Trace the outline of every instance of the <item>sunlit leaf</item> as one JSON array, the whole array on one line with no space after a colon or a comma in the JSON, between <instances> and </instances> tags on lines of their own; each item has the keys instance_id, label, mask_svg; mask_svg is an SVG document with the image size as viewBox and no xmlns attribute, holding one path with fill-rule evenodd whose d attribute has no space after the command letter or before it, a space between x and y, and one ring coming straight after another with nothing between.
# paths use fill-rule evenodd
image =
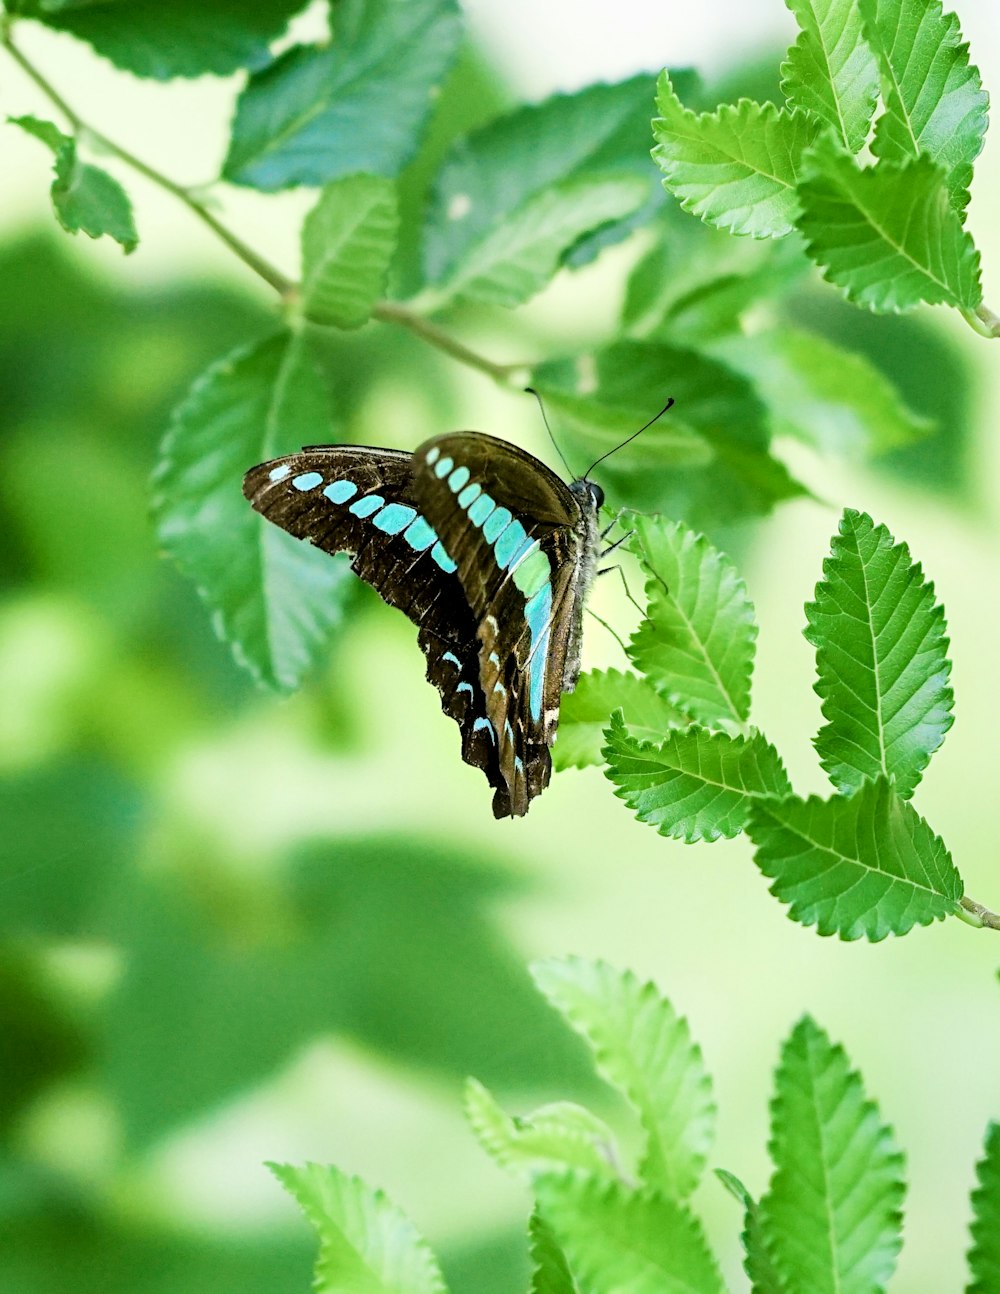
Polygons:
<instances>
[{"instance_id":1,"label":"sunlit leaf","mask_svg":"<svg viewBox=\"0 0 1000 1294\"><path fill-rule=\"evenodd\" d=\"M700 1177L713 1135L715 1110L710 1079L704 1068L700 1048L692 1041L686 1020L679 1016L651 982L642 983L632 972L620 972L606 963L569 958L541 960L531 967L539 989L591 1046L599 1072L628 1098L639 1114L646 1140L639 1176L645 1184L680 1200L692 1192Z\"/></svg>"},{"instance_id":2,"label":"sunlit leaf","mask_svg":"<svg viewBox=\"0 0 1000 1294\"><path fill-rule=\"evenodd\" d=\"M782 89L790 105L810 111L835 130L846 148L854 154L859 150L867 138L878 95L879 79L876 62L862 35L861 20L855 0L785 0L801 29L782 66Z\"/></svg>"},{"instance_id":3,"label":"sunlit leaf","mask_svg":"<svg viewBox=\"0 0 1000 1294\"><path fill-rule=\"evenodd\" d=\"M772 1107L771 1151L776 1173L760 1207L761 1228L774 1263L791 1290L809 1290L811 1294L875 1294L883 1290L894 1269L902 1241L903 1162L889 1128L882 1123L877 1107L866 1097L860 1076L850 1069L846 1054L807 1016L795 1028L782 1050Z\"/></svg>"},{"instance_id":4,"label":"sunlit leaf","mask_svg":"<svg viewBox=\"0 0 1000 1294\"><path fill-rule=\"evenodd\" d=\"M432 1251L406 1216L383 1194L334 1166L311 1163L304 1166L269 1164L272 1172L295 1199L318 1234L321 1246L313 1284L316 1294L445 1294L445 1283Z\"/></svg>"},{"instance_id":5,"label":"sunlit leaf","mask_svg":"<svg viewBox=\"0 0 1000 1294\"><path fill-rule=\"evenodd\" d=\"M640 821L656 827L660 834L690 843L735 837L744 828L754 797L789 794L791 787L778 753L759 732L746 739L693 727L672 734L660 744L635 739L618 712L612 717L603 754L608 766L606 774L616 787L616 795L630 807Z\"/></svg>"},{"instance_id":6,"label":"sunlit leaf","mask_svg":"<svg viewBox=\"0 0 1000 1294\"><path fill-rule=\"evenodd\" d=\"M635 674L612 669L591 671L581 674L574 692L564 695L561 703L558 738L553 750L553 762L558 769L603 764L604 731L614 710L621 709L631 732L639 739L659 740L672 728L685 725L687 720L680 710L659 693L648 680Z\"/></svg>"},{"instance_id":7,"label":"sunlit leaf","mask_svg":"<svg viewBox=\"0 0 1000 1294\"><path fill-rule=\"evenodd\" d=\"M530 1254L533 1268L529 1294L577 1294L577 1287L570 1271L564 1254L551 1229L537 1211L532 1216L529 1226Z\"/></svg>"},{"instance_id":8,"label":"sunlit leaf","mask_svg":"<svg viewBox=\"0 0 1000 1294\"><path fill-rule=\"evenodd\" d=\"M979 254L949 200L943 169L926 155L902 163L882 160L877 167L859 168L851 156L837 148L828 139L819 141L809 153L800 190L803 205L798 225L807 239L810 255L823 270L826 279L843 289L850 300L879 312L904 311L924 301L974 309L981 301Z\"/></svg>"},{"instance_id":9,"label":"sunlit leaf","mask_svg":"<svg viewBox=\"0 0 1000 1294\"><path fill-rule=\"evenodd\" d=\"M1000 1123L993 1122L988 1127L983 1157L976 1167L977 1185L971 1196L973 1219L971 1229L972 1247L967 1257L973 1280L967 1287L967 1294L996 1294L1000 1289Z\"/></svg>"},{"instance_id":10,"label":"sunlit leaf","mask_svg":"<svg viewBox=\"0 0 1000 1294\"><path fill-rule=\"evenodd\" d=\"M909 803L898 796L889 782L866 782L852 797L841 797L756 801L746 829L756 845L756 862L765 876L775 879L770 892L789 906L789 917L805 925L815 925L820 935L838 934L845 941L863 937L875 942L954 913L963 892L962 882L943 843Z\"/></svg>"},{"instance_id":11,"label":"sunlit leaf","mask_svg":"<svg viewBox=\"0 0 1000 1294\"><path fill-rule=\"evenodd\" d=\"M359 175L328 184L302 226L303 281L302 286L302 310L310 320L345 328L358 327L369 319L374 302L382 294L398 231L398 213L393 183L380 177Z\"/></svg>"},{"instance_id":12,"label":"sunlit leaf","mask_svg":"<svg viewBox=\"0 0 1000 1294\"><path fill-rule=\"evenodd\" d=\"M847 792L880 775L894 778L897 794L909 797L953 721L948 648L944 611L905 544L896 544L885 526L876 526L866 514L846 509L813 602L807 605L807 639L817 647L818 691L827 721L815 740L822 765L839 791Z\"/></svg>"},{"instance_id":13,"label":"sunlit leaf","mask_svg":"<svg viewBox=\"0 0 1000 1294\"><path fill-rule=\"evenodd\" d=\"M790 1294L781 1279L766 1248L760 1220L760 1208L740 1179L726 1170L717 1168L714 1172L729 1192L741 1205L744 1211L744 1228L740 1237L744 1252L744 1270L751 1281L752 1294Z\"/></svg>"}]
</instances>

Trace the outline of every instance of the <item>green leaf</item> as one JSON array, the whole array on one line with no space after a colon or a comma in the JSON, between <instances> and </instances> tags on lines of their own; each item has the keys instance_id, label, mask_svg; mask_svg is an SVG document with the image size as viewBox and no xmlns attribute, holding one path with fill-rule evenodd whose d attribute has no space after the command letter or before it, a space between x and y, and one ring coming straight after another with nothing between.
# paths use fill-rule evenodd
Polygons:
<instances>
[{"instance_id":1,"label":"green leaf","mask_svg":"<svg viewBox=\"0 0 1000 1294\"><path fill-rule=\"evenodd\" d=\"M657 691L649 681L635 674L611 669L604 671L596 670L581 674L574 692L566 694L562 698L557 742L553 748L553 759L557 769L578 768L603 764L604 731L614 710L621 709L630 728L639 738L660 739L669 729L685 725L687 721L683 714Z\"/></svg>"},{"instance_id":2,"label":"green leaf","mask_svg":"<svg viewBox=\"0 0 1000 1294\"><path fill-rule=\"evenodd\" d=\"M636 211L646 197L646 184L636 176L579 176L538 193L501 223L494 225L477 244L472 245L434 295L436 307L453 298L465 298L503 306L517 306L542 289L556 273L567 250L588 232Z\"/></svg>"},{"instance_id":3,"label":"green leaf","mask_svg":"<svg viewBox=\"0 0 1000 1294\"><path fill-rule=\"evenodd\" d=\"M661 205L663 198L649 165L646 130L651 92L649 76L640 75L614 85L591 85L573 94L556 95L541 103L524 106L457 140L444 160L433 188L424 235L425 280L431 284L443 282L479 245L533 199L556 186L575 179L631 176L644 180L646 204ZM679 75L688 83L694 78L683 72Z\"/></svg>"},{"instance_id":4,"label":"green leaf","mask_svg":"<svg viewBox=\"0 0 1000 1294\"><path fill-rule=\"evenodd\" d=\"M713 1134L715 1110L709 1077L704 1068L700 1048L692 1041L687 1024L650 982L642 983L630 972L621 972L604 962L554 958L534 963L531 970L539 989L591 1046L599 1073L625 1095L638 1112L647 1139L639 1172L644 1183L680 1200L693 1190L701 1175Z\"/></svg>"},{"instance_id":5,"label":"green leaf","mask_svg":"<svg viewBox=\"0 0 1000 1294\"><path fill-rule=\"evenodd\" d=\"M972 1281L965 1294L996 1294L1000 1289L1000 1123L990 1123L987 1132L984 1156L976 1168L977 1186L972 1195L973 1222L971 1227L972 1245L968 1258Z\"/></svg>"},{"instance_id":6,"label":"green leaf","mask_svg":"<svg viewBox=\"0 0 1000 1294\"><path fill-rule=\"evenodd\" d=\"M974 309L981 301L979 254L949 200L941 167L924 155L904 163L883 161L876 167L860 170L853 159L827 140L820 141L809 153L805 177L799 187L803 206L798 225L807 239L809 255L824 270L824 278L842 288L850 300L878 312L903 311L923 302Z\"/></svg>"},{"instance_id":7,"label":"green leaf","mask_svg":"<svg viewBox=\"0 0 1000 1294\"><path fill-rule=\"evenodd\" d=\"M443 1277L432 1251L404 1214L381 1193L332 1165L308 1164L303 1167L270 1163L268 1167L298 1203L320 1237L320 1252L314 1279L315 1294L446 1294Z\"/></svg>"},{"instance_id":8,"label":"green leaf","mask_svg":"<svg viewBox=\"0 0 1000 1294\"><path fill-rule=\"evenodd\" d=\"M540 1178L535 1187L540 1211L553 1230L583 1288L595 1294L719 1294L723 1294L723 1280L697 1221L681 1204L652 1191L631 1192L618 1183L610 1183L578 1174Z\"/></svg>"},{"instance_id":9,"label":"green leaf","mask_svg":"<svg viewBox=\"0 0 1000 1294\"><path fill-rule=\"evenodd\" d=\"M302 233L303 278L302 289L303 312L310 321L346 328L359 327L369 319L372 307L384 290L386 277L397 239L399 220L394 184L377 176L357 175L329 184L304 222Z\"/></svg>"},{"instance_id":10,"label":"green leaf","mask_svg":"<svg viewBox=\"0 0 1000 1294\"><path fill-rule=\"evenodd\" d=\"M895 385L862 353L845 349L817 333L796 329L783 322L780 327L750 335L741 334L714 342L712 352L750 379L767 406L773 434L793 436L824 452L846 455L877 455L921 439L934 430L934 423L905 406Z\"/></svg>"},{"instance_id":11,"label":"green leaf","mask_svg":"<svg viewBox=\"0 0 1000 1294\"><path fill-rule=\"evenodd\" d=\"M532 1215L529 1226L529 1245L532 1264L532 1275L529 1294L578 1294L578 1289L567 1264L566 1257L551 1229L536 1210Z\"/></svg>"},{"instance_id":12,"label":"green leaf","mask_svg":"<svg viewBox=\"0 0 1000 1294\"><path fill-rule=\"evenodd\" d=\"M845 941L865 937L874 942L893 934L899 935L955 912L964 887L946 848L912 806L897 795L889 782L866 782L851 798L836 796L825 802L817 797L755 802L746 830L756 845L755 859L764 875L775 880L770 892L790 906L789 917L805 925L815 925L820 935L838 934Z\"/></svg>"},{"instance_id":13,"label":"green leaf","mask_svg":"<svg viewBox=\"0 0 1000 1294\"><path fill-rule=\"evenodd\" d=\"M759 238L782 237L793 231L800 209L796 186L800 175L802 154L819 135L820 122L808 112L776 108L772 103L759 104L745 99L736 105L723 104L713 113L697 114L683 107L665 71L658 82L659 117L653 120L654 156L664 173L664 185L679 200L683 208L719 229Z\"/></svg>"},{"instance_id":14,"label":"green leaf","mask_svg":"<svg viewBox=\"0 0 1000 1294\"><path fill-rule=\"evenodd\" d=\"M221 0L168 0L129 0L125 2L55 7L50 0L21 0L7 7L89 43L93 49L118 67L137 76L165 80L176 76L195 77L207 74L226 76L245 67L258 66L269 58L268 45L282 34L290 18L305 5L306 0Z\"/></svg>"},{"instance_id":15,"label":"green leaf","mask_svg":"<svg viewBox=\"0 0 1000 1294\"><path fill-rule=\"evenodd\" d=\"M714 1172L732 1196L744 1207L744 1228L741 1234L741 1241L744 1252L744 1270L751 1281L753 1294L789 1294L776 1269L767 1251L760 1220L760 1208L740 1179L726 1170L717 1168Z\"/></svg>"},{"instance_id":16,"label":"green leaf","mask_svg":"<svg viewBox=\"0 0 1000 1294\"><path fill-rule=\"evenodd\" d=\"M217 631L232 647L238 661L265 685L288 690L297 687L328 641L330 630L339 622L351 579L348 565L294 538L252 513L239 488L244 472L256 463L316 439L332 422L325 389L302 340L280 333L214 364L197 382L172 417L155 477L154 508L160 542L212 609Z\"/></svg>"},{"instance_id":17,"label":"green leaf","mask_svg":"<svg viewBox=\"0 0 1000 1294\"><path fill-rule=\"evenodd\" d=\"M139 242L134 222L130 200L121 185L104 170L80 161L75 138L63 134L53 123L29 116L7 119L45 143L55 154L55 177L50 190L55 214L61 226L72 235L82 231L94 240L106 235L120 243L126 255L135 250Z\"/></svg>"},{"instance_id":18,"label":"green leaf","mask_svg":"<svg viewBox=\"0 0 1000 1294\"><path fill-rule=\"evenodd\" d=\"M513 1118L505 1113L488 1090L475 1079L468 1079L465 1086L464 1107L468 1122L484 1150L503 1168L533 1177L542 1173L577 1167L599 1176L613 1174L616 1152L614 1135L605 1123L583 1107L566 1102L545 1106L528 1116Z\"/></svg>"},{"instance_id":19,"label":"green leaf","mask_svg":"<svg viewBox=\"0 0 1000 1294\"><path fill-rule=\"evenodd\" d=\"M736 837L743 829L755 798L762 796L785 796L792 789L777 752L759 732L746 739L694 728L670 734L660 745L636 739L627 729L619 711L612 717L603 754L608 765L606 774L616 787L616 795L632 809L640 821L656 827L660 834L690 843Z\"/></svg>"},{"instance_id":20,"label":"green leaf","mask_svg":"<svg viewBox=\"0 0 1000 1294\"><path fill-rule=\"evenodd\" d=\"M851 153L857 153L867 139L878 96L879 78L877 63L863 37L861 19L855 0L785 0L802 30L782 66L782 89L790 105L809 111L835 130L839 138Z\"/></svg>"},{"instance_id":21,"label":"green leaf","mask_svg":"<svg viewBox=\"0 0 1000 1294\"><path fill-rule=\"evenodd\" d=\"M873 1294L884 1289L895 1265L902 1241L903 1160L874 1103L867 1099L859 1075L851 1070L845 1053L807 1016L795 1028L782 1050L773 1100L770 1151L776 1169L770 1188L760 1206L762 1228L774 1263L792 1289L818 1294Z\"/></svg>"},{"instance_id":22,"label":"green leaf","mask_svg":"<svg viewBox=\"0 0 1000 1294\"><path fill-rule=\"evenodd\" d=\"M907 799L918 785L923 771L953 722L948 649L944 611L905 544L895 544L885 525L875 526L869 515L846 509L824 565L824 580L816 588L816 600L805 607L809 624L804 636L817 648L818 691L826 721L815 741L822 765L839 791L848 792L881 775L894 778L897 793Z\"/></svg>"},{"instance_id":23,"label":"green leaf","mask_svg":"<svg viewBox=\"0 0 1000 1294\"><path fill-rule=\"evenodd\" d=\"M705 539L680 523L661 518L630 514L626 524L636 532L631 543L646 577L647 616L632 638L628 651L637 668L646 674L673 704L704 725L738 731L749 717L750 685L757 632L752 603L732 561Z\"/></svg>"},{"instance_id":24,"label":"green leaf","mask_svg":"<svg viewBox=\"0 0 1000 1294\"><path fill-rule=\"evenodd\" d=\"M342 0L335 10L335 39L331 45L294 47L250 78L238 101L222 178L269 192L297 185L321 185L359 172L394 177L416 152L436 93L456 54L462 26L455 0Z\"/></svg>"},{"instance_id":25,"label":"green leaf","mask_svg":"<svg viewBox=\"0 0 1000 1294\"><path fill-rule=\"evenodd\" d=\"M978 69L969 62L969 46L962 42L958 19L954 13L945 13L939 0L857 0L867 39L877 57L881 70L885 111L876 124L872 150L877 157L894 162L922 155L940 164L947 176L947 186L953 203L960 211L967 204L974 162L981 150L988 120L989 97L983 89Z\"/></svg>"}]
</instances>

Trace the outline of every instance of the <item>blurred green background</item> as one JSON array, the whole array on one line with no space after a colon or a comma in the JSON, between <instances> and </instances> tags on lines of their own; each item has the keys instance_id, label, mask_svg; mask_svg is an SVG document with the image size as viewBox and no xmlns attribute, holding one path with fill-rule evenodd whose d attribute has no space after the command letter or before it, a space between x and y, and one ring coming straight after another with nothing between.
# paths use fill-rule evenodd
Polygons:
<instances>
[{"instance_id":1,"label":"blurred green background","mask_svg":"<svg viewBox=\"0 0 1000 1294\"><path fill-rule=\"evenodd\" d=\"M953 921L877 947L841 944L792 925L768 895L745 840L685 848L633 822L598 771L560 773L525 821L494 823L482 775L460 763L457 735L426 684L413 628L360 588L326 667L299 696L279 702L255 690L216 639L193 590L158 557L148 514L148 478L169 411L208 362L269 326L268 302L181 209L135 181L142 250L125 262L113 248L59 236L46 210L47 164L34 143L7 132L0 143L10 184L0 224L0 581L0 1289L32 1294L71 1290L137 1294L294 1292L308 1289L314 1241L262 1162L331 1160L387 1190L440 1251L455 1294L510 1294L524 1287L527 1197L480 1153L461 1123L460 1084L474 1073L515 1109L574 1094L615 1112L588 1074L583 1051L531 989L525 962L554 952L601 956L654 978L690 1021L717 1082L721 1135L713 1157L759 1192L766 1182L767 1093L779 1042L805 1009L846 1046L909 1156L908 1236L894 1290L922 1294L960 1287L969 1191L986 1121L1000 1116L1000 943ZM797 502L736 537L761 624L753 717L781 749L800 794L825 789L809 741L821 721L802 616L842 506L865 508L912 546L944 600L952 637L958 719L916 798L981 902L1000 905L995 819L1000 451L998 350L941 311L874 320L812 287L791 305L797 319L868 354L892 376L915 409L940 419L940 434L875 470L782 444L781 453L823 502ZM325 364L345 440L411 446L446 427L473 426L510 436L548 458L534 406L381 325L324 345ZM629 52L596 37L597 7L576 8L583 32L575 63L542 61L548 29L491 47L497 8L471 6L487 62L467 61L438 133L443 137L516 97L719 50L735 69L760 52L755 21L776 7L757 0L740 17L729 4L663 23L662 49ZM25 31L25 42L69 98L118 140L185 179L211 173L222 146L233 81L152 87L129 80L62 37ZM635 247L623 244L513 315L460 318L451 326L497 360L531 358L610 334ZM225 193L241 233L289 269L303 198ZM1000 296L1000 146L992 139L978 169L971 214L993 307ZM696 1198L738 1289L737 1207L712 1178ZM1000 84L1000 44L984 1L962 5L963 26L988 83ZM5 65L0 106L9 113L38 107L33 91ZM585 664L624 667L617 644L591 621ZM625 633L633 620L619 588L600 586L594 608Z\"/></svg>"}]
</instances>

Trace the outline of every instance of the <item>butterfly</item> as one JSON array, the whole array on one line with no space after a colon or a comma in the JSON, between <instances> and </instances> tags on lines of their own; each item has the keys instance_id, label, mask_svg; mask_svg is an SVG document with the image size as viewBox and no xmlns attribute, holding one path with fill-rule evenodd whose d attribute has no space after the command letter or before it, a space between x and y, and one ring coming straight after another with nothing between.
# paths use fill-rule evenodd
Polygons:
<instances>
[{"instance_id":1,"label":"butterfly","mask_svg":"<svg viewBox=\"0 0 1000 1294\"><path fill-rule=\"evenodd\" d=\"M574 690L580 673L583 606L597 569L602 539L598 519L605 493L587 474L567 484L536 457L515 445L478 431L437 435L412 452L348 445L311 446L250 468L243 481L244 496L268 521L332 554L351 553L353 571L416 624L430 682L439 690L442 708L460 726L463 761L482 770L494 789L493 812L497 818L522 816L548 784L562 693Z\"/></svg>"}]
</instances>

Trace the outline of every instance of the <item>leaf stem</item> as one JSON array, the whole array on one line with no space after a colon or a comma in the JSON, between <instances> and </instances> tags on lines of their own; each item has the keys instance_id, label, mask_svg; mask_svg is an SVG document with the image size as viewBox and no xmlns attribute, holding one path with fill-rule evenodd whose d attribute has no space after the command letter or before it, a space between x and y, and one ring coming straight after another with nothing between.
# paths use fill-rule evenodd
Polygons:
<instances>
[{"instance_id":1,"label":"leaf stem","mask_svg":"<svg viewBox=\"0 0 1000 1294\"><path fill-rule=\"evenodd\" d=\"M382 301L375 304L372 311L373 317L383 322L393 323L406 328L426 342L461 362L486 374L498 382L507 385L512 384L514 373L527 371L531 367L524 364L500 364L470 349L424 317L396 302Z\"/></svg>"},{"instance_id":2,"label":"leaf stem","mask_svg":"<svg viewBox=\"0 0 1000 1294\"><path fill-rule=\"evenodd\" d=\"M968 897L963 897L960 901L960 911L956 913L961 919L978 928L1000 929L1000 914L995 913Z\"/></svg>"},{"instance_id":3,"label":"leaf stem","mask_svg":"<svg viewBox=\"0 0 1000 1294\"><path fill-rule=\"evenodd\" d=\"M980 304L975 310L962 309L963 316L973 329L980 335L991 339L1000 338L1000 317L984 304Z\"/></svg>"}]
</instances>

